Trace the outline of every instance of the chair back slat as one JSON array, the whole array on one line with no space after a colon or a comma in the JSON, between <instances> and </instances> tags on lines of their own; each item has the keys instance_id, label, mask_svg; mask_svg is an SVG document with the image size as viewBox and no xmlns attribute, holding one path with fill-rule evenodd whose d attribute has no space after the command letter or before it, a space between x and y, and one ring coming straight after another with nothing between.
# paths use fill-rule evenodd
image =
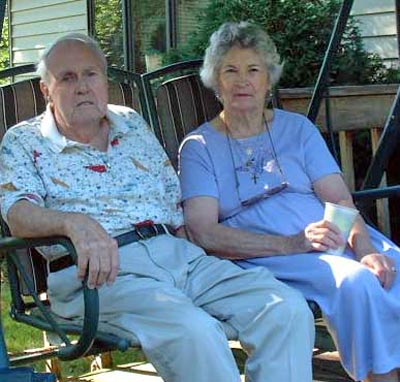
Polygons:
<instances>
[{"instance_id":1,"label":"chair back slat","mask_svg":"<svg viewBox=\"0 0 400 382\"><path fill-rule=\"evenodd\" d=\"M127 106L134 109L139 113L142 114L143 110L139 96L139 91L138 87L131 83L128 83L109 81L109 85L108 89L109 93L109 103L119 105Z\"/></svg>"},{"instance_id":2,"label":"chair back slat","mask_svg":"<svg viewBox=\"0 0 400 382\"><path fill-rule=\"evenodd\" d=\"M2 138L6 130L10 127L24 120L29 119L39 114L45 110L45 102L40 90L39 81L40 80L37 78L27 80L4 86L0 88L0 138Z\"/></svg>"},{"instance_id":3,"label":"chair back slat","mask_svg":"<svg viewBox=\"0 0 400 382\"><path fill-rule=\"evenodd\" d=\"M203 86L198 74L190 74L169 80L161 84L156 91L156 106L162 138L162 143L174 167L177 168L178 154L179 145L185 135L203 123L212 119L221 111L222 107L212 91Z\"/></svg>"}]
</instances>

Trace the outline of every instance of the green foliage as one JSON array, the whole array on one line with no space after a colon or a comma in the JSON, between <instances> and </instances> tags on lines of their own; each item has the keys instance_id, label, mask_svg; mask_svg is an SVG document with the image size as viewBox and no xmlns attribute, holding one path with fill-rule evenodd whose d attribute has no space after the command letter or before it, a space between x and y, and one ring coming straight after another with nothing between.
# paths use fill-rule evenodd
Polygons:
<instances>
[{"instance_id":1,"label":"green foliage","mask_svg":"<svg viewBox=\"0 0 400 382\"><path fill-rule=\"evenodd\" d=\"M6 16L3 23L3 26L0 44L0 70L4 69L9 67L10 63L9 48L9 38L8 23L8 19Z\"/></svg>"},{"instance_id":2,"label":"green foliage","mask_svg":"<svg viewBox=\"0 0 400 382\"><path fill-rule=\"evenodd\" d=\"M275 43L285 64L280 86L285 87L296 87L313 85L316 81L339 9L342 2L337 0L210 0L209 5L204 9L200 11L198 28L184 46L163 58L165 64L184 59L202 57L210 36L222 23L229 21L249 20L261 26L268 32ZM333 66L330 80L331 84L360 84L380 82L385 80L385 68L380 57L368 53L364 50L358 27L354 19L350 18L345 35L342 41Z\"/></svg>"},{"instance_id":3,"label":"green foliage","mask_svg":"<svg viewBox=\"0 0 400 382\"><path fill-rule=\"evenodd\" d=\"M96 12L96 37L107 58L109 65L113 65L122 68L124 63L123 39L122 26L122 11L121 0L98 0L95 2L96 6L95 14Z\"/></svg>"}]
</instances>

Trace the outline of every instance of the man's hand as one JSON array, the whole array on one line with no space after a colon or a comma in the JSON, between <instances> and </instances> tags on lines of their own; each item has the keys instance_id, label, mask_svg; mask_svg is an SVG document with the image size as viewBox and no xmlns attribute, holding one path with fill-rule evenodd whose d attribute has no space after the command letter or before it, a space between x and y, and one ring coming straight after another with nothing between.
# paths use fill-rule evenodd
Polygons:
<instances>
[{"instance_id":1,"label":"man's hand","mask_svg":"<svg viewBox=\"0 0 400 382\"><path fill-rule=\"evenodd\" d=\"M390 289L397 275L396 265L393 259L383 254L377 253L373 253L364 256L361 258L360 263L366 266L377 276L380 281L382 286L386 289Z\"/></svg>"},{"instance_id":2,"label":"man's hand","mask_svg":"<svg viewBox=\"0 0 400 382\"><path fill-rule=\"evenodd\" d=\"M118 246L116 240L110 236L98 222L83 214L75 213L66 214L65 228L66 227L66 235L70 238L76 249L78 256L78 277L83 279L88 271L88 284L89 288L101 287L104 283L112 284L115 280L119 270L119 259Z\"/></svg>"}]
</instances>

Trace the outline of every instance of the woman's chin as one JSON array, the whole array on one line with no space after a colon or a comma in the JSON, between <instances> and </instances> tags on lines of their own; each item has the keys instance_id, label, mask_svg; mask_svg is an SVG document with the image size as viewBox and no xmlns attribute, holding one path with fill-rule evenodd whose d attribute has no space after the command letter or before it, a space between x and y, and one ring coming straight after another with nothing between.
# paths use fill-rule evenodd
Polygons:
<instances>
[{"instance_id":1,"label":"woman's chin","mask_svg":"<svg viewBox=\"0 0 400 382\"><path fill-rule=\"evenodd\" d=\"M229 108L224 109L226 110L226 111L236 115L241 115L252 114L258 111L262 113L263 108L259 106L255 106L254 104L249 105L243 104L239 104L241 105L233 105Z\"/></svg>"}]
</instances>

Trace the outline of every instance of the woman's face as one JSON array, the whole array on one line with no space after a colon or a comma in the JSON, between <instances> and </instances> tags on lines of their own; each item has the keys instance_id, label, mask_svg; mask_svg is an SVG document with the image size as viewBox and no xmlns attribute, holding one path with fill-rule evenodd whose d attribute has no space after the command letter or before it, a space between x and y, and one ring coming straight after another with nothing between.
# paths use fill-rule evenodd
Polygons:
<instances>
[{"instance_id":1,"label":"woman's face","mask_svg":"<svg viewBox=\"0 0 400 382\"><path fill-rule=\"evenodd\" d=\"M234 45L227 53L223 59L218 75L218 91L224 105L226 111L240 112L245 113L264 109L266 95L270 90L269 75L263 62L258 53L252 49L238 47Z\"/></svg>"}]
</instances>

